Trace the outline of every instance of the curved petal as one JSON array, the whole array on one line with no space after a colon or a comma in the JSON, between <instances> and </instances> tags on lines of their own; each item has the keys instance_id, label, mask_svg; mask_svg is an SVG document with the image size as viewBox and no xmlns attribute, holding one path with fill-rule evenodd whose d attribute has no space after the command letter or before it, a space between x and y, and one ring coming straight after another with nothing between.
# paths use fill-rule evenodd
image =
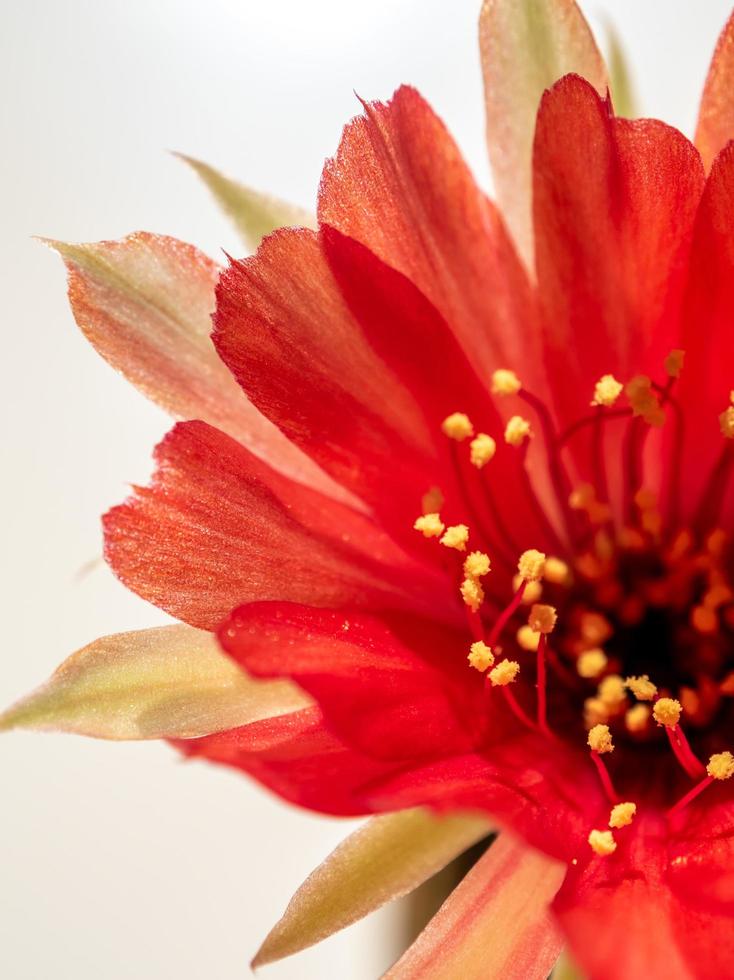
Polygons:
<instances>
[{"instance_id":1,"label":"curved petal","mask_svg":"<svg viewBox=\"0 0 734 980\"><path fill-rule=\"evenodd\" d=\"M608 371L623 379L647 371L659 379L664 357L678 344L679 314L696 211L703 190L704 176L698 152L679 132L657 121L614 119L610 108L586 81L571 75L557 83L544 97L539 111L534 151L534 213L538 283L545 315L545 350L556 407L565 423L586 413L595 382Z\"/></svg>"},{"instance_id":2,"label":"curved petal","mask_svg":"<svg viewBox=\"0 0 734 980\"><path fill-rule=\"evenodd\" d=\"M605 66L588 25L574 0L484 0L480 15L479 31L484 81L488 148L498 200L520 251L529 268L533 269L533 241L531 203L531 158L537 111L543 92L562 76L573 72L586 78L602 97L606 95L607 81Z\"/></svg>"},{"instance_id":3,"label":"curved petal","mask_svg":"<svg viewBox=\"0 0 734 980\"><path fill-rule=\"evenodd\" d=\"M121 240L87 244L75 244L47 241L62 257L68 269L69 301L78 326L98 353L152 401L177 418L198 418L220 427L279 470L342 499L345 493L294 446L248 401L218 357L211 341L211 316L215 303L215 286L221 268L195 247L169 237L139 232Z\"/></svg>"},{"instance_id":4,"label":"curved petal","mask_svg":"<svg viewBox=\"0 0 734 980\"><path fill-rule=\"evenodd\" d=\"M546 980L561 951L562 939L550 915L549 906L563 878L563 866L529 849L506 834L502 834L454 891L408 951L384 976L384 980L443 980L448 977L472 980L495 977L505 980Z\"/></svg>"},{"instance_id":5,"label":"curved petal","mask_svg":"<svg viewBox=\"0 0 734 980\"><path fill-rule=\"evenodd\" d=\"M42 686L0 715L0 731L15 728L64 731L98 738L117 739L191 738L299 710L309 704L309 698L287 681L265 682L253 679L221 653L212 634L182 625L105 636L71 655Z\"/></svg>"},{"instance_id":6,"label":"curved petal","mask_svg":"<svg viewBox=\"0 0 734 980\"><path fill-rule=\"evenodd\" d=\"M232 221L246 249L253 251L258 247L263 237L284 226L316 227L316 217L305 210L254 190L224 175L206 163L181 153L175 153L177 157L186 163L195 171L222 209Z\"/></svg>"},{"instance_id":7,"label":"curved petal","mask_svg":"<svg viewBox=\"0 0 734 980\"><path fill-rule=\"evenodd\" d=\"M696 510L703 485L710 475L712 465L724 446L717 418L730 403L730 392L733 388L731 365L734 358L734 334L731 311L734 307L734 229L731 218L734 211L734 145L729 145L721 153L712 167L697 216L684 308L684 322L680 346L686 349L685 365L680 380L680 398L685 410L686 426L685 454L679 475L682 484L684 509L689 516Z\"/></svg>"},{"instance_id":8,"label":"curved petal","mask_svg":"<svg viewBox=\"0 0 734 980\"><path fill-rule=\"evenodd\" d=\"M718 39L705 84L700 106L695 138L695 143L700 152L707 171L710 169L717 155L734 136L734 13L727 21Z\"/></svg>"},{"instance_id":9,"label":"curved petal","mask_svg":"<svg viewBox=\"0 0 734 980\"><path fill-rule=\"evenodd\" d=\"M317 943L355 922L389 902L412 891L469 847L491 832L486 818L459 814L439 818L419 808L373 818L344 841L305 881L291 899L283 916L267 936L252 962L253 969L291 955Z\"/></svg>"},{"instance_id":10,"label":"curved petal","mask_svg":"<svg viewBox=\"0 0 734 980\"><path fill-rule=\"evenodd\" d=\"M700 904L696 894L671 888L671 866L668 852L667 831L662 819L644 817L634 823L626 839L619 833L617 851L609 857L593 859L585 868L571 869L553 907L580 967L598 980L655 976L662 970L669 980L712 980L731 975L734 964L734 934L731 928L731 911L715 913Z\"/></svg>"},{"instance_id":11,"label":"curved petal","mask_svg":"<svg viewBox=\"0 0 734 980\"><path fill-rule=\"evenodd\" d=\"M466 722L482 713L484 679L467 665L468 639L466 634L403 614L377 618L351 610L319 610L293 603L252 603L235 611L218 632L223 648L251 673L263 677L290 677L318 701L327 723L342 739L367 755L394 761L434 758L470 750L479 735Z\"/></svg>"},{"instance_id":12,"label":"curved petal","mask_svg":"<svg viewBox=\"0 0 734 980\"><path fill-rule=\"evenodd\" d=\"M346 746L327 730L319 709L314 707L272 719L268 719L240 728L202 738L176 742L176 747L189 757L201 758L246 772L283 799L309 810L340 816L363 816L379 812L379 808L369 803L364 796L364 788L376 786L397 768L368 757Z\"/></svg>"},{"instance_id":13,"label":"curved petal","mask_svg":"<svg viewBox=\"0 0 734 980\"><path fill-rule=\"evenodd\" d=\"M388 103L363 103L365 114L346 125L336 156L325 166L319 196L318 219L365 245L385 263L407 276L438 310L456 334L477 370L487 372L522 359L530 371L535 363L532 356L533 332L536 316L528 282L495 207L479 189L446 128L416 90L403 85Z\"/></svg>"},{"instance_id":14,"label":"curved petal","mask_svg":"<svg viewBox=\"0 0 734 980\"><path fill-rule=\"evenodd\" d=\"M442 579L406 557L369 519L275 472L226 435L200 421L178 424L156 449L157 471L149 488L138 488L127 502L109 512L104 519L106 557L118 577L135 592L184 621L205 629L215 629L234 608L249 599L276 598L330 605L353 603L380 607L416 604L451 616Z\"/></svg>"}]
</instances>

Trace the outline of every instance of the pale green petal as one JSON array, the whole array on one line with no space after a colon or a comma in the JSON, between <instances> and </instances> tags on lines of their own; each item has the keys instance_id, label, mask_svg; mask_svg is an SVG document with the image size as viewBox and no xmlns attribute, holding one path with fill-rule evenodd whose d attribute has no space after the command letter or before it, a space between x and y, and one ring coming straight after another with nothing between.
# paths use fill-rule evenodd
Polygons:
<instances>
[{"instance_id":1,"label":"pale green petal","mask_svg":"<svg viewBox=\"0 0 734 980\"><path fill-rule=\"evenodd\" d=\"M492 830L486 819L475 815L436 816L423 809L412 809L373 818L343 842L306 880L292 898L283 916L267 937L253 960L253 967L276 961L311 946L360 919L389 901L411 891Z\"/></svg>"},{"instance_id":2,"label":"pale green petal","mask_svg":"<svg viewBox=\"0 0 734 980\"><path fill-rule=\"evenodd\" d=\"M282 226L294 226L312 228L317 227L316 217L310 212L266 194L261 193L225 176L208 164L183 154L174 154L192 167L205 184L219 205L233 222L245 247L251 251L255 251L263 237Z\"/></svg>"},{"instance_id":3,"label":"pale green petal","mask_svg":"<svg viewBox=\"0 0 734 980\"><path fill-rule=\"evenodd\" d=\"M619 35L610 21L605 24L607 39L608 60L610 80L610 86L615 113L618 117L635 118L637 114L637 102L628 59Z\"/></svg>"},{"instance_id":4,"label":"pale green petal","mask_svg":"<svg viewBox=\"0 0 734 980\"><path fill-rule=\"evenodd\" d=\"M311 703L307 696L288 681L255 681L220 650L213 634L182 624L166 627L116 634L99 639L68 657L46 683L0 715L0 730L14 729L57 730L106 739L123 740L196 737L295 711Z\"/></svg>"},{"instance_id":5,"label":"pale green petal","mask_svg":"<svg viewBox=\"0 0 734 980\"><path fill-rule=\"evenodd\" d=\"M529 268L533 268L533 248L531 202L531 161L537 111L543 91L565 74L574 72L584 76L604 97L607 87L606 69L590 29L574 0L484 0L480 16L480 45L484 78L488 148L498 201L518 247Z\"/></svg>"}]
</instances>

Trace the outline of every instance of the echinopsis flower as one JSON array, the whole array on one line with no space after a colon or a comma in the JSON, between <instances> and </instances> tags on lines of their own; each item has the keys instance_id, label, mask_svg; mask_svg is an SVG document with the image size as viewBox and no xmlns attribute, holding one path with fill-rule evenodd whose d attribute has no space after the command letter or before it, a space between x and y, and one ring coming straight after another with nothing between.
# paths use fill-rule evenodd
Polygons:
<instances>
[{"instance_id":1,"label":"echinopsis flower","mask_svg":"<svg viewBox=\"0 0 734 980\"><path fill-rule=\"evenodd\" d=\"M400 88L389 104L366 103L323 172L316 228L282 228L265 237L255 255L220 268L189 246L150 234L93 246L55 245L68 263L73 312L95 347L148 394L183 419L157 448L154 480L104 517L106 558L125 585L182 621L180 626L102 639L72 657L46 686L3 715L3 726L54 727L111 738L169 737L184 753L242 769L292 803L333 815L380 815L342 845L304 885L258 955L261 963L295 952L417 884L494 827L503 831L389 977L547 977L565 940L591 978L722 977L734 973L732 856L734 835L734 440L734 144L734 18L724 29L705 88L695 145L661 121L616 117L603 62L572 0L528 4L488 0L480 18L489 142L501 212L477 187L443 125L413 88ZM194 164L251 236L276 227L283 209Z\"/></svg>"}]
</instances>

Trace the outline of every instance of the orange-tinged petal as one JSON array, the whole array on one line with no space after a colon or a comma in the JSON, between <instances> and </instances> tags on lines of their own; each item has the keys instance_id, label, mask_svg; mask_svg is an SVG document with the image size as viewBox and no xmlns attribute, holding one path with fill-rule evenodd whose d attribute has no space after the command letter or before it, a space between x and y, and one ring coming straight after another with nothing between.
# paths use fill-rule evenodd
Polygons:
<instances>
[{"instance_id":1,"label":"orange-tinged petal","mask_svg":"<svg viewBox=\"0 0 734 980\"><path fill-rule=\"evenodd\" d=\"M563 878L564 867L504 834L491 847L448 899L408 951L385 975L384 980L443 980L448 977L474 980L500 976L503 980L546 980L561 950L562 940L548 910Z\"/></svg>"},{"instance_id":2,"label":"orange-tinged petal","mask_svg":"<svg viewBox=\"0 0 734 980\"><path fill-rule=\"evenodd\" d=\"M533 255L531 209L531 158L536 116L542 92L566 73L576 73L588 79L602 96L606 95L607 79L604 63L587 23L573 0L485 0L480 15L480 44L484 77L487 133L488 146L498 200L521 253L531 269Z\"/></svg>"},{"instance_id":3,"label":"orange-tinged petal","mask_svg":"<svg viewBox=\"0 0 734 980\"><path fill-rule=\"evenodd\" d=\"M245 247L254 252L263 238L278 228L285 226L317 227L316 216L306 210L250 188L222 174L208 164L183 154L175 154L196 172L217 202L233 223Z\"/></svg>"},{"instance_id":4,"label":"orange-tinged petal","mask_svg":"<svg viewBox=\"0 0 734 980\"><path fill-rule=\"evenodd\" d=\"M117 634L98 639L70 656L42 686L0 715L0 731L16 728L63 731L100 738L123 740L163 738L193 738L296 711L310 704L310 699L289 681L262 681L254 679L222 653L212 634L182 624Z\"/></svg>"},{"instance_id":5,"label":"orange-tinged petal","mask_svg":"<svg viewBox=\"0 0 734 980\"><path fill-rule=\"evenodd\" d=\"M373 818L344 841L306 880L292 898L283 916L266 938L251 965L256 967L284 958L317 943L365 916L390 901L411 891L492 830L484 817L469 815L434 816L427 810L416 808Z\"/></svg>"},{"instance_id":6,"label":"orange-tinged petal","mask_svg":"<svg viewBox=\"0 0 734 980\"><path fill-rule=\"evenodd\" d=\"M718 153L734 135L734 12L729 18L719 37L706 80L700 106L695 139L695 143L700 152L707 172Z\"/></svg>"},{"instance_id":7,"label":"orange-tinged petal","mask_svg":"<svg viewBox=\"0 0 734 980\"><path fill-rule=\"evenodd\" d=\"M248 400L217 355L210 338L219 266L193 246L169 237L140 232L121 240L89 244L47 243L61 254L68 268L70 304L79 327L98 352L144 394L175 417L203 419L227 432L277 469L337 497L344 493L278 431Z\"/></svg>"}]
</instances>

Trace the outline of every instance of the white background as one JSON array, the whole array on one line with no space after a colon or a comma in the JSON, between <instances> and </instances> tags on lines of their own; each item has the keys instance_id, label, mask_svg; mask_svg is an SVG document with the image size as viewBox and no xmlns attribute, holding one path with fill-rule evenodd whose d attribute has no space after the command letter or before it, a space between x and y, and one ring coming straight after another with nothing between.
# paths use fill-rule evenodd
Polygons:
<instances>
[{"instance_id":1,"label":"white background","mask_svg":"<svg viewBox=\"0 0 734 980\"><path fill-rule=\"evenodd\" d=\"M173 148L200 157L255 186L312 206L321 163L335 149L342 124L358 110L353 90L368 98L387 97L402 80L417 84L452 128L482 183L487 181L475 22L479 0L21 0L6 0L0 34L2 248L0 310L3 334L2 393L3 642L0 663L0 703L7 703L46 677L64 656L100 634L161 623L164 616L125 591L103 566L88 567L100 554L99 514L126 495L126 483L147 478L151 449L169 423L87 348L68 313L61 261L30 239L33 234L84 241L118 237L141 227L194 241L215 256L221 246L237 254L238 241L193 175L165 151ZM6 980L230 980L247 976L247 960L301 879L353 825L296 812L232 772L181 762L168 747L156 744L111 745L73 738L11 734L0 739L0 975ZM633 59L643 110L692 131L699 91L713 44L729 10L727 0L610 0L584 6L595 25L603 13L613 18ZM372 980L390 961L388 916L381 915L300 957L266 970L266 977Z\"/></svg>"}]
</instances>

